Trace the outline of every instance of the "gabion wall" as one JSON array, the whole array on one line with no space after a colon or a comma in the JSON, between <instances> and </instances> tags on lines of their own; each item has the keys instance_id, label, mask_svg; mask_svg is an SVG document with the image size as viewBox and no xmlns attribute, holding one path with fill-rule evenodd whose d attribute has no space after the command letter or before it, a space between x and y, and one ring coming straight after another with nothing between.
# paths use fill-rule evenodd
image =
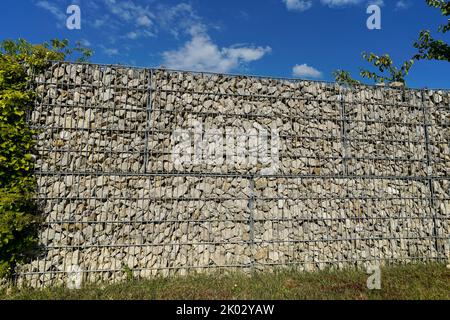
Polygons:
<instances>
[{"instance_id":1,"label":"gabion wall","mask_svg":"<svg viewBox=\"0 0 450 320\"><path fill-rule=\"evenodd\" d=\"M304 270L397 262L444 260L449 259L450 173L450 95L448 91L397 89L382 87L359 86L351 89L321 82L197 73L86 64L55 63L43 74L33 76L33 85L38 95L30 121L39 132L37 150L38 195L45 223L40 233L41 248L33 261L18 268L18 282L36 286L61 284L74 275L85 281L116 281L130 275L145 277L221 268L249 271L279 266L291 266Z\"/></svg>"}]
</instances>

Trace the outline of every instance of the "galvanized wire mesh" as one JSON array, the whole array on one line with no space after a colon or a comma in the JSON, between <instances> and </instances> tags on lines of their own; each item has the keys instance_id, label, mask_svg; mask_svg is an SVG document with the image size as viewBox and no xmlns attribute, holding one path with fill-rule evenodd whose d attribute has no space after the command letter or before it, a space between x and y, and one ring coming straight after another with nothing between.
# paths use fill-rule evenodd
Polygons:
<instances>
[{"instance_id":1,"label":"galvanized wire mesh","mask_svg":"<svg viewBox=\"0 0 450 320\"><path fill-rule=\"evenodd\" d=\"M123 279L128 274L145 277L158 274L185 273L191 270L220 269L260 270L275 266L292 266L304 270L379 263L444 260L449 258L450 171L450 95L448 91L418 90L363 86L348 88L329 83L188 72L57 62L42 75L33 75L33 85L39 96L29 122L39 131L37 150L38 197L45 223L40 234L41 250L35 259L18 270L18 280L36 286L63 283L76 265L86 281ZM251 133L266 132L263 148L244 141L245 148L229 148L213 162L208 147L222 145L229 139L235 144L243 137L251 141ZM188 145L179 145L173 134L180 129L192 138ZM199 158L188 156L198 146L204 150ZM257 162L262 152L270 161Z\"/></svg>"}]
</instances>

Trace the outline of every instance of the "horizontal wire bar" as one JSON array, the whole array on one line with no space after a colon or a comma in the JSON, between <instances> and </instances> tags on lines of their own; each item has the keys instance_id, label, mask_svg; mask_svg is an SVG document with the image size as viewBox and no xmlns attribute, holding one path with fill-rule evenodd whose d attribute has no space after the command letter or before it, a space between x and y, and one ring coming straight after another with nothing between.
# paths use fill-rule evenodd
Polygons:
<instances>
[{"instance_id":1,"label":"horizontal wire bar","mask_svg":"<svg viewBox=\"0 0 450 320\"><path fill-rule=\"evenodd\" d=\"M248 94L231 93L209 92L194 91L184 90L166 89L158 88L153 88L153 92L172 93L177 93L197 95L211 95L218 96L235 97L263 99L290 100L296 100L316 102L322 103L322 102L339 104L341 102L347 105L371 105L399 107L402 107L420 110L432 107L426 107L395 102L391 103L381 102L380 101L374 102L364 102L354 99L354 96L350 99L340 101L339 99L334 100L332 99L323 99L315 97L285 96L285 94L294 93L298 91L285 91L280 95L277 96L273 95L263 95L250 93ZM343 92L337 91L329 93L335 93L336 96L342 95ZM383 98L379 100L385 101L386 99Z\"/></svg>"},{"instance_id":2,"label":"horizontal wire bar","mask_svg":"<svg viewBox=\"0 0 450 320\"><path fill-rule=\"evenodd\" d=\"M340 116L332 117L304 116L300 116L289 114L289 115L281 113L275 112L271 114L236 113L228 112L197 111L195 111L188 109L178 109L170 110L163 108L156 108L151 111L162 113L176 113L174 114L186 113L198 115L213 116L239 117L242 118L259 118L259 117L272 119L279 118L283 118L293 120L304 120L309 121L313 120L318 121L347 122L363 123L395 125L417 126L423 127L424 125L423 121L419 121L416 123L412 122L392 121L369 119L364 120L350 117L341 118ZM137 109L125 108L127 107L114 108L97 105L72 105L59 103L57 104L46 104L42 103L38 105L50 108L59 107L88 109L114 111L122 111L145 112L145 108ZM430 126L436 123L424 124Z\"/></svg>"},{"instance_id":3,"label":"horizontal wire bar","mask_svg":"<svg viewBox=\"0 0 450 320\"><path fill-rule=\"evenodd\" d=\"M227 77L236 78L244 78L249 79L253 78L257 79L278 80L290 82L305 82L329 85L338 86L336 82L320 80L311 80L298 78L282 77L278 77L263 75L228 73L223 73L204 71L184 70L156 67L144 67L127 65L117 64L106 64L89 62L75 61L67 61L49 60L54 64L53 66L69 65L74 66L78 65L91 67L92 66L96 66L104 68L119 69L128 69L145 71L146 70L154 72L169 73L185 73L195 75L206 75ZM358 84L355 88L387 89L396 92L401 92L408 91L420 93L423 89L421 88L406 88L400 89L388 87L383 87L381 88L375 84ZM427 90L449 92L449 88L427 88ZM340 87L351 91L352 87L348 88L343 86Z\"/></svg>"},{"instance_id":4,"label":"horizontal wire bar","mask_svg":"<svg viewBox=\"0 0 450 320\"><path fill-rule=\"evenodd\" d=\"M48 126L40 126L32 125L31 128L35 130L44 129L54 131L58 130L73 131L101 132L126 133L141 133L145 134L145 130L124 130L105 128L73 128L61 126L53 126L49 128ZM416 144L423 145L425 141L415 140L393 139L384 139L380 138L376 139L364 138L348 138L349 143L353 141L358 142L378 142L395 143L412 144ZM279 138L288 138L300 140L302 139L321 140L341 141L341 136L340 138L337 134L336 137L328 136L320 136L294 135L279 133ZM163 133L171 135L173 134L173 130L151 129L147 132L154 134ZM253 135L246 135L247 138ZM258 136L257 134L252 136Z\"/></svg>"},{"instance_id":5,"label":"horizontal wire bar","mask_svg":"<svg viewBox=\"0 0 450 320\"><path fill-rule=\"evenodd\" d=\"M185 223L220 222L224 222L228 221L233 222L239 222L248 223L251 218L245 219L232 218L220 219L213 219L209 218L199 219L157 219L153 220L139 219L133 220L92 220L88 221L82 220L67 220L63 219L59 220L53 220L44 222L45 226L68 224L128 224L132 225L137 224L157 224L170 223L174 224ZM437 215L413 216L410 213L410 216L393 216L389 217L365 216L361 216L329 217L306 217L284 218L253 218L253 222L264 222L268 221L275 222L306 222L329 221L338 221L342 222L346 220L355 220L360 222L374 220L428 220L432 219L443 220L449 220L450 217L442 215L443 216Z\"/></svg>"},{"instance_id":6,"label":"horizontal wire bar","mask_svg":"<svg viewBox=\"0 0 450 320\"><path fill-rule=\"evenodd\" d=\"M445 261L446 257L442 256L443 257L405 257L391 258L387 257L381 258L370 258L348 259L322 260L317 260L287 261L268 263L255 262L257 264L236 264L214 265L204 265L174 266L150 268L134 268L130 271L134 272L166 270L177 270L200 269L206 269L215 268L219 269L224 268L249 268L269 266L280 266L299 265L322 264L352 264L372 261L384 261L388 262L401 261ZM29 271L31 272L22 272L18 274L23 276L30 275L61 274L67 274L71 271L57 270L50 270L45 272ZM127 273L122 269L86 269L79 272L84 273L103 273L107 272L122 273Z\"/></svg>"},{"instance_id":7,"label":"horizontal wire bar","mask_svg":"<svg viewBox=\"0 0 450 320\"><path fill-rule=\"evenodd\" d=\"M272 174L268 175L232 172L232 173L197 172L153 172L141 173L127 172L97 171L93 172L85 171L36 171L36 175L47 176L69 175L88 176L108 176L106 175L115 176L148 177L179 177L185 176L198 177L234 178L250 179L265 178L305 179L339 179L362 180L396 180L427 181L431 179L434 180L450 180L450 176L416 176L376 175L345 175L333 174L325 175L303 174Z\"/></svg>"},{"instance_id":8,"label":"horizontal wire bar","mask_svg":"<svg viewBox=\"0 0 450 320\"><path fill-rule=\"evenodd\" d=\"M231 241L218 241L188 242L153 243L142 244L132 243L105 244L77 245L48 245L41 249L48 251L56 249L74 249L105 248L139 247L182 246L194 246L217 245L236 245L240 244L255 245L261 244L306 243L313 243L322 242L326 243L331 242L362 241L385 240L436 240L434 239L446 240L450 240L450 235L446 237L430 235L429 236L411 237L413 236L405 237L359 237L337 238L306 239L290 240L259 240L256 236L254 240ZM372 230L367 230L366 233L374 231ZM362 231L357 233L363 233ZM239 238L238 236L233 238Z\"/></svg>"},{"instance_id":9,"label":"horizontal wire bar","mask_svg":"<svg viewBox=\"0 0 450 320\"><path fill-rule=\"evenodd\" d=\"M298 91L285 91L280 95L265 95L252 93L246 94L242 94L230 92L209 92L190 90L165 89L156 87L151 87L152 93L172 93L187 94L205 96L215 96L234 97L256 99L279 100L293 100L333 103L340 103L340 100L336 99L323 99L315 97L287 96L287 94L294 94ZM42 82L37 81L35 85L42 85L55 86L56 89L73 88L78 88L117 89L127 91L139 91L147 93L149 89L132 87L103 85L83 84L60 83ZM378 100L382 101L367 101L357 100L355 96L351 96L351 99L344 100L341 102L350 105L368 105L379 106L402 107L420 110L424 108L432 109L432 107L419 105L413 105L405 103L394 102L390 103L386 103L384 97ZM328 92L337 96L342 95L341 91L332 90Z\"/></svg>"},{"instance_id":10,"label":"horizontal wire bar","mask_svg":"<svg viewBox=\"0 0 450 320\"><path fill-rule=\"evenodd\" d=\"M450 200L450 197L430 196L417 197L407 196L399 196L395 197L389 196L384 197L380 196L351 196L347 195L337 196L332 195L326 196L313 196L279 197L262 197L254 195L254 200L265 201L269 201L284 200L288 201L305 200L346 200L350 201L357 200L387 201L394 200L414 200L427 201L431 199L440 200ZM60 197L40 196L35 199L54 201L52 200L65 200L69 201L78 200L128 200L132 201L137 200L149 200L153 202L185 201L216 201L239 200L248 200L248 197L241 197L237 196L229 197L154 197L111 197L113 196L103 197L86 196L80 197L74 196Z\"/></svg>"},{"instance_id":11,"label":"horizontal wire bar","mask_svg":"<svg viewBox=\"0 0 450 320\"><path fill-rule=\"evenodd\" d=\"M420 162L427 163L427 159L414 159L398 157L370 157L348 156L341 157L325 156L314 156L302 155L288 154L295 152L290 151L286 152L280 152L279 156L280 160L285 158L292 159L305 159L328 160L360 160L383 161L406 162ZM66 149L58 148L38 148L37 149L41 154L43 156L48 153L75 153L82 156L86 153L89 155L96 154L126 154L141 155L145 154L145 151L132 150L128 151L116 150L112 152L106 148L102 150L93 149L89 150L83 150L67 148ZM161 151L152 149L147 152L153 156L176 155L184 155L183 151L177 152L172 152L169 150ZM448 161L442 160L438 160L433 163L445 163ZM223 159L226 159L227 155L223 154ZM148 161L152 164L152 160L159 160L157 159L152 159ZM308 166L312 168L316 166Z\"/></svg>"}]
</instances>

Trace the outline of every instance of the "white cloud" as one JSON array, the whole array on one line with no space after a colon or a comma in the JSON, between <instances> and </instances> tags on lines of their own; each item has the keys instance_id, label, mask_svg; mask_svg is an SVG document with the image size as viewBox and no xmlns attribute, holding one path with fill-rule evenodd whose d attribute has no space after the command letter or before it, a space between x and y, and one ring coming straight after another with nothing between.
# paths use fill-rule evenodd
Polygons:
<instances>
[{"instance_id":1,"label":"white cloud","mask_svg":"<svg viewBox=\"0 0 450 320\"><path fill-rule=\"evenodd\" d=\"M137 21L137 25L140 26L149 27L153 24L151 20L145 15L141 15L143 16L138 17Z\"/></svg>"},{"instance_id":2,"label":"white cloud","mask_svg":"<svg viewBox=\"0 0 450 320\"><path fill-rule=\"evenodd\" d=\"M193 26L201 24L201 19L195 13L190 4L180 3L176 5L171 7L161 5L157 7L158 13L156 16L157 21L160 27L165 30L172 34L174 37L178 37L180 33L183 33L190 30Z\"/></svg>"},{"instance_id":3,"label":"white cloud","mask_svg":"<svg viewBox=\"0 0 450 320\"><path fill-rule=\"evenodd\" d=\"M64 11L59 8L53 4L48 1L38 1L35 5L50 12L55 18L61 22L65 21L67 17Z\"/></svg>"},{"instance_id":4,"label":"white cloud","mask_svg":"<svg viewBox=\"0 0 450 320\"><path fill-rule=\"evenodd\" d=\"M91 42L86 39L84 39L84 38L80 40L80 44L85 47L89 47L91 46Z\"/></svg>"},{"instance_id":5,"label":"white cloud","mask_svg":"<svg viewBox=\"0 0 450 320\"><path fill-rule=\"evenodd\" d=\"M223 48L222 50L225 56L234 61L242 60L244 62L249 62L258 60L262 58L266 54L271 52L271 48L269 47L232 47L228 48Z\"/></svg>"},{"instance_id":6,"label":"white cloud","mask_svg":"<svg viewBox=\"0 0 450 320\"><path fill-rule=\"evenodd\" d=\"M411 5L409 1L401 0L399 1L397 1L396 5L396 9L400 10L404 10L409 8Z\"/></svg>"},{"instance_id":7,"label":"white cloud","mask_svg":"<svg viewBox=\"0 0 450 320\"><path fill-rule=\"evenodd\" d=\"M114 33L120 38L136 39L143 37L154 37L161 31L167 31L177 38L181 33L185 33L192 25L201 23L201 19L196 15L190 4L180 3L172 6L155 3L152 7L143 5L134 0L102 0L105 13L100 17L96 17L91 24L94 27L100 29L108 29L109 33Z\"/></svg>"},{"instance_id":8,"label":"white cloud","mask_svg":"<svg viewBox=\"0 0 450 320\"><path fill-rule=\"evenodd\" d=\"M119 53L118 49L114 48L110 48L102 47L103 51L106 55L111 56L118 55Z\"/></svg>"},{"instance_id":9,"label":"white cloud","mask_svg":"<svg viewBox=\"0 0 450 320\"><path fill-rule=\"evenodd\" d=\"M124 1L110 0L104 0L105 5L108 10L113 14L120 19L127 21L134 21L145 12L145 8L138 5L134 4L134 2L129 0Z\"/></svg>"},{"instance_id":10,"label":"white cloud","mask_svg":"<svg viewBox=\"0 0 450 320\"><path fill-rule=\"evenodd\" d=\"M107 12L104 16L95 20L94 27L100 28L109 27L118 30L128 27L133 27L133 30L129 31L124 36L129 39L136 39L139 37L150 37L155 35L156 29L153 22L154 16L149 7L140 5L131 0L103 0L104 6Z\"/></svg>"},{"instance_id":11,"label":"white cloud","mask_svg":"<svg viewBox=\"0 0 450 320\"><path fill-rule=\"evenodd\" d=\"M368 5L376 4L374 5L384 6L384 0L321 0L322 5L327 6L331 8L335 8L347 6L352 5L357 5L365 2ZM287 9L293 11L305 11L311 8L313 4L313 0L282 0L285 4Z\"/></svg>"},{"instance_id":12,"label":"white cloud","mask_svg":"<svg viewBox=\"0 0 450 320\"><path fill-rule=\"evenodd\" d=\"M138 38L139 36L140 35L136 32L132 31L128 33L127 33L126 37L133 40Z\"/></svg>"},{"instance_id":13,"label":"white cloud","mask_svg":"<svg viewBox=\"0 0 450 320\"><path fill-rule=\"evenodd\" d=\"M94 21L93 26L96 28L100 28L106 24L108 19L106 18L108 17L102 17L104 18L97 19Z\"/></svg>"},{"instance_id":14,"label":"white cloud","mask_svg":"<svg viewBox=\"0 0 450 320\"><path fill-rule=\"evenodd\" d=\"M162 4L156 1L118 0L98 0L95 5L90 6L84 15L88 27L95 28L99 35L103 36L105 43L101 44L94 44L105 54L109 56L123 55L127 50L125 44L129 44L141 38L159 36L164 32L169 33L177 39L182 36L187 38L177 47L168 50L160 54L162 64L175 69L186 69L204 71L227 72L246 64L260 59L271 51L270 47L247 45L234 45L222 47L217 45L208 35L208 30L211 26L204 23L189 3L182 2L174 5ZM50 1L36 0L35 3L56 15L65 19L65 12L58 10ZM102 14L93 16L92 11L99 12L100 9ZM119 42L124 50L116 49ZM64 0L59 0L54 3L61 4ZM298 0L294 2L312 2Z\"/></svg>"},{"instance_id":15,"label":"white cloud","mask_svg":"<svg viewBox=\"0 0 450 320\"><path fill-rule=\"evenodd\" d=\"M86 25L96 29L108 39L127 39L132 40L140 38L155 37L162 31L168 32L177 39L179 35L188 33L189 28L196 24L202 24L202 20L195 12L190 4L182 2L174 5L162 4L158 2L150 0L145 1L133 0L97 0L96 2L92 1L86 3L87 10L83 12L83 20ZM66 0L33 0L35 5L48 11L58 19L60 27L64 26L67 16L65 12L65 4ZM73 3L79 3L79 0L72 0Z\"/></svg>"},{"instance_id":16,"label":"white cloud","mask_svg":"<svg viewBox=\"0 0 450 320\"><path fill-rule=\"evenodd\" d=\"M368 5L376 5L380 6L380 7L385 5L384 2L384 0L369 0L368 3Z\"/></svg>"},{"instance_id":17,"label":"white cloud","mask_svg":"<svg viewBox=\"0 0 450 320\"><path fill-rule=\"evenodd\" d=\"M321 78L322 76L322 72L306 64L301 64L303 65L295 65L292 70L293 76L299 77L314 78Z\"/></svg>"},{"instance_id":18,"label":"white cloud","mask_svg":"<svg viewBox=\"0 0 450 320\"><path fill-rule=\"evenodd\" d=\"M321 0L322 4L326 5L330 7L339 7L349 5L359 4L360 3L364 1L362 0Z\"/></svg>"},{"instance_id":19,"label":"white cloud","mask_svg":"<svg viewBox=\"0 0 450 320\"><path fill-rule=\"evenodd\" d=\"M238 46L234 46L221 48L215 44L205 32L203 26L196 26L191 29L191 39L181 47L176 50L163 52L163 65L168 68L185 70L217 72L221 73L228 72L238 67L243 64L258 60L271 51L271 47Z\"/></svg>"},{"instance_id":20,"label":"white cloud","mask_svg":"<svg viewBox=\"0 0 450 320\"><path fill-rule=\"evenodd\" d=\"M293 11L305 11L311 8L312 6L312 1L308 0L283 0L283 1L285 4L287 9Z\"/></svg>"}]
</instances>

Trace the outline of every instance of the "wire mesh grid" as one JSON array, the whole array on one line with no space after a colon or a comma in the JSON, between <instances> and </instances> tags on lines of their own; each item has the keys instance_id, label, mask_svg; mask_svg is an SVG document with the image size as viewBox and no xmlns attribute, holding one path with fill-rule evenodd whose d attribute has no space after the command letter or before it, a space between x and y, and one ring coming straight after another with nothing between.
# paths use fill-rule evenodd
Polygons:
<instances>
[{"instance_id":1,"label":"wire mesh grid","mask_svg":"<svg viewBox=\"0 0 450 320\"><path fill-rule=\"evenodd\" d=\"M32 85L38 96L29 122L38 132L36 174L38 181L38 198L45 222L40 233L41 248L34 259L17 270L17 281L35 286L64 283L75 265L85 281L123 280L129 272L138 277L215 269L252 271L273 267L294 267L304 270L400 262L445 260L449 258L450 169L450 95L448 91L417 90L362 86L347 88L329 83L112 66L55 62L44 74L34 75Z\"/></svg>"}]
</instances>

